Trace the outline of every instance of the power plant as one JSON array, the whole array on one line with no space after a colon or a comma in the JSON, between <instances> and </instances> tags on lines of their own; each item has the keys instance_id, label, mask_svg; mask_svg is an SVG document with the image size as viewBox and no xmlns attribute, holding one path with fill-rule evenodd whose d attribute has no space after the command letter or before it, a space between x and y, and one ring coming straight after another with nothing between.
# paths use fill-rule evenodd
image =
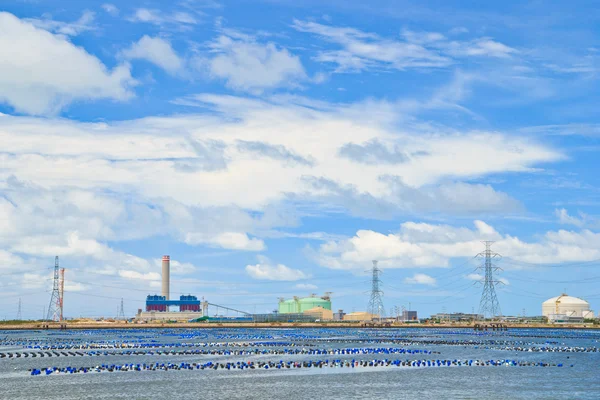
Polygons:
<instances>
[{"instance_id":1,"label":"power plant","mask_svg":"<svg viewBox=\"0 0 600 400\"><path fill-rule=\"evenodd\" d=\"M178 300L170 300L170 256L165 254L162 258L161 269L161 295L147 295L146 302L145 312L138 310L138 318L143 319L192 319L205 316L201 313L203 309L207 309L207 303L202 309L201 303L196 296L190 295L181 295ZM170 312L170 307L179 307L179 312Z\"/></svg>"}]
</instances>

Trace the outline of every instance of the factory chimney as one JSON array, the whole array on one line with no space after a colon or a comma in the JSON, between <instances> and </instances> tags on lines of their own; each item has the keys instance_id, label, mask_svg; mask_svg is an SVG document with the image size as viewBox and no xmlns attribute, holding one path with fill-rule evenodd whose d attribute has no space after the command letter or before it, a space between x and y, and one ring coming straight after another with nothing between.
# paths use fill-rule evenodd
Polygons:
<instances>
[{"instance_id":1,"label":"factory chimney","mask_svg":"<svg viewBox=\"0 0 600 400\"><path fill-rule=\"evenodd\" d=\"M169 301L170 281L170 255L164 255L162 259L162 295Z\"/></svg>"}]
</instances>

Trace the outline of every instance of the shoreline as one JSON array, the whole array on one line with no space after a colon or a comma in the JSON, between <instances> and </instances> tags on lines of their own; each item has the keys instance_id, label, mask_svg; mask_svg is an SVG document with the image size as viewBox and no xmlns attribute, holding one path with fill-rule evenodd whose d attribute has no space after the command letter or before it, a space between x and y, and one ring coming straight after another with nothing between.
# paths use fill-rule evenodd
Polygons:
<instances>
[{"instance_id":1,"label":"shoreline","mask_svg":"<svg viewBox=\"0 0 600 400\"><path fill-rule=\"evenodd\" d=\"M307 329L311 328L364 329L393 329L402 328L415 329L419 328L432 329L446 329L459 328L474 329L474 324L405 324L401 323L385 325L386 324L340 323L333 322L327 323L209 323L204 322L196 323L127 323L119 321L113 322L81 322L45 323L37 322L17 324L0 324L0 330L16 331L35 330L73 330L96 329L158 329L165 328L188 329L220 329L224 328L245 329L255 328L260 329L286 328ZM502 323L507 329L591 329L596 330L600 329L600 325L586 324L518 324ZM484 322L479 324L489 324L495 322ZM494 331L491 327L486 331Z\"/></svg>"}]
</instances>

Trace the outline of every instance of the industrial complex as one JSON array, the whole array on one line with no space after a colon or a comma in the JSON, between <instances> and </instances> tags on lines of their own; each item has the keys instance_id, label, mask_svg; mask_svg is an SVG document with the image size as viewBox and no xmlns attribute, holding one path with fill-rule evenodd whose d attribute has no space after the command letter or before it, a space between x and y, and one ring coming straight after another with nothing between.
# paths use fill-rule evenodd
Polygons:
<instances>
[{"instance_id":1,"label":"industrial complex","mask_svg":"<svg viewBox=\"0 0 600 400\"><path fill-rule=\"evenodd\" d=\"M162 271L161 294L149 294L146 298L145 310L139 310L136 318L141 321L172 320L234 322L316 322L323 321L358 322L387 321L408 323L420 321L416 311L403 309L395 318L384 317L381 313L383 306L377 262L373 261L373 290L369 304L369 311L357 311L346 313L341 309L334 313L332 308L331 291L321 296L314 294L305 297L279 298L277 310L269 314L254 314L210 303L191 294L180 295L178 299L170 299L170 256L166 255L162 258ZM587 301L563 294L547 300L542 304L542 315L538 317L531 317L530 320L543 320L556 323L567 322L581 322L595 317ZM482 320L487 317L482 313L439 313L431 316L429 321L448 323L462 323ZM482 253L486 260L483 266L490 267L490 259L495 253L490 252L488 243L486 243L486 252ZM491 298L484 292L481 302L497 302L495 295ZM496 317L508 321L515 321L519 318L496 315ZM222 316L219 311L233 311L235 316ZM209 315L209 306L217 309L213 315ZM495 304L493 308L499 311L499 306ZM488 283L486 291L491 290Z\"/></svg>"},{"instance_id":2,"label":"industrial complex","mask_svg":"<svg viewBox=\"0 0 600 400\"><path fill-rule=\"evenodd\" d=\"M583 299L563 294L544 301L541 307L541 315L525 317L525 309L520 317L500 315L499 303L493 288L494 280L491 274L493 267L491 261L497 254L490 251L490 242L486 242L486 251L480 254L484 259L483 267L487 269L486 276L487 284L484 285L479 313L446 312L434 314L427 319L419 318L417 311L395 308L395 317L386 316L383 306L383 293L380 289L380 271L377 265L377 261L373 261L372 274L372 289L367 311L355 311L347 313L340 309L334 312L332 307L331 292L326 292L321 296L314 293L304 297L279 298L276 310L271 313L261 314L251 313L211 303L192 294L182 294L176 299L171 299L170 284L170 255L163 255L161 266L161 294L147 294L144 309L139 309L135 318L139 322L157 321L222 322L324 322L328 321L378 323L417 323L422 322L459 324L491 319L507 322L564 323L580 323L589 322L594 319L594 314L588 302ZM56 256L54 270L54 285L47 320L63 321L64 268L60 268ZM122 298L119 314L125 320Z\"/></svg>"}]
</instances>

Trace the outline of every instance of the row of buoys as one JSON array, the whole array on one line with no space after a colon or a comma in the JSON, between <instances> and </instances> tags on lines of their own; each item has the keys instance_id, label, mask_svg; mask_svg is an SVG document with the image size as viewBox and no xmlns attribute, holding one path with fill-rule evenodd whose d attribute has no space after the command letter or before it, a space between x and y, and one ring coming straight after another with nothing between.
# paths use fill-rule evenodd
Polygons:
<instances>
[{"instance_id":1,"label":"row of buoys","mask_svg":"<svg viewBox=\"0 0 600 400\"><path fill-rule=\"evenodd\" d=\"M312 344L300 344L288 342L208 342L186 343L128 343L124 342L109 344L90 343L67 345L49 345L45 346L41 345L29 346L23 348L39 350L69 350L114 349L127 349L150 348L169 348L192 347L278 347L285 346L289 347L304 346L304 347L315 346Z\"/></svg>"},{"instance_id":2,"label":"row of buoys","mask_svg":"<svg viewBox=\"0 0 600 400\"><path fill-rule=\"evenodd\" d=\"M387 347L377 348L361 347L363 348L339 348L327 349L301 348L291 348L269 349L261 348L238 350L212 350L204 349L170 350L149 349L118 351L94 351L82 352L78 351L14 352L0 353L0 358L41 357L96 356L126 356L149 355L202 355L225 356L256 355L317 355L382 354L440 354L429 350L412 349ZM517 351L526 352L569 353L596 353L600 351L597 347L569 346L554 347L550 346L534 346L528 347L514 346L480 346L487 350ZM478 350L479 346L473 346Z\"/></svg>"},{"instance_id":3,"label":"row of buoys","mask_svg":"<svg viewBox=\"0 0 600 400\"><path fill-rule=\"evenodd\" d=\"M438 346L460 346L464 347L469 346L521 346L526 345L537 346L550 343L548 342L541 343L520 341L496 340L477 340L473 339L467 340L420 339L391 339L387 340L381 339L366 339L362 340L342 339L335 339L331 340L324 340L323 343L332 344L344 344L348 343L367 344L381 344L388 343L406 346L427 346L431 345ZM556 344L559 342L552 342Z\"/></svg>"},{"instance_id":4,"label":"row of buoys","mask_svg":"<svg viewBox=\"0 0 600 400\"><path fill-rule=\"evenodd\" d=\"M206 362L202 363L172 363L114 364L110 365L106 364L90 367L51 367L30 369L30 376L58 374L66 374L96 372L164 371L175 370L210 370L279 369L322 368L364 368L387 367L425 368L432 367L563 367L563 363L554 363L510 360L506 359L493 360L463 360L457 359L451 360L447 359L425 360L390 360L386 359L380 360L376 359L370 360L341 360L298 361L244 361L221 363Z\"/></svg>"},{"instance_id":5,"label":"row of buoys","mask_svg":"<svg viewBox=\"0 0 600 400\"><path fill-rule=\"evenodd\" d=\"M250 328L215 328L208 330L192 328L180 330L171 328L157 329L142 328L133 330L114 330L110 329L43 333L43 339L16 338L5 335L0 342L0 347L20 346L33 351L19 352L9 347L9 352L0 353L1 358L73 356L80 350L88 350L99 351L99 355L108 355L105 350L120 350L147 349L158 350L156 354L208 354L195 349L208 349L216 355L221 352L211 349L239 348L253 352L256 347L269 348L315 348L324 345L340 344L386 346L458 346L510 351L572 353L600 353L600 348L593 346L570 346L563 343L558 347L558 342L547 338L572 338L598 342L600 332L588 331L544 330L545 337L540 335L541 330L521 329L511 330L510 335L475 335L466 328L450 329L421 328L379 330L375 329L319 328L303 329L273 328L257 331ZM160 349L194 349L189 352L168 352ZM524 339L539 338L547 339L542 343ZM207 341L192 343L190 341L202 337ZM106 340L107 336L114 336L114 340ZM288 354L303 354L296 351ZM167 337L168 343L162 343Z\"/></svg>"},{"instance_id":6,"label":"row of buoys","mask_svg":"<svg viewBox=\"0 0 600 400\"><path fill-rule=\"evenodd\" d=\"M547 346L543 346L539 347L501 347L497 350L517 351L528 352L541 352L564 353L595 353L600 351L597 347L584 347L576 346L572 347L568 346L551 347Z\"/></svg>"},{"instance_id":7,"label":"row of buoys","mask_svg":"<svg viewBox=\"0 0 600 400\"><path fill-rule=\"evenodd\" d=\"M250 350L211 350L201 349L178 351L143 350L127 351L100 351L78 352L41 352L35 353L31 352L15 353L0 353L0 358L36 357L69 356L116 356L167 355L171 356L190 355L246 356L259 355L356 355L379 354L431 354L436 353L429 350L397 348L348 348L314 349L307 348L299 349L261 349L257 348Z\"/></svg>"}]
</instances>

